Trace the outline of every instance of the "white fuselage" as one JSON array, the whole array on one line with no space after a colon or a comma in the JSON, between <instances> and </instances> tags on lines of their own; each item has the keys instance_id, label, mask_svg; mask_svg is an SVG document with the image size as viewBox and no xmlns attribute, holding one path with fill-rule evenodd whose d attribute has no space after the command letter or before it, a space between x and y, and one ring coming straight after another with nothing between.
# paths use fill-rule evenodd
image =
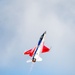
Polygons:
<instances>
[{"instance_id":1,"label":"white fuselage","mask_svg":"<svg viewBox=\"0 0 75 75\"><path fill-rule=\"evenodd\" d=\"M36 59L42 60L39 56L42 50L44 44L44 40L45 34L44 32L40 39L36 48L34 54L32 58L32 62L36 62L37 60Z\"/></svg>"}]
</instances>

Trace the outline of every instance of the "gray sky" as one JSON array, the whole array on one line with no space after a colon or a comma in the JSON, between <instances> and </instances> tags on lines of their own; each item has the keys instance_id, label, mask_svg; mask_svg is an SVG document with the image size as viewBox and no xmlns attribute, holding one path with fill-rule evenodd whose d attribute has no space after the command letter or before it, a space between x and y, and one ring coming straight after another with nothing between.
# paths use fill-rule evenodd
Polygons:
<instances>
[{"instance_id":1,"label":"gray sky","mask_svg":"<svg viewBox=\"0 0 75 75\"><path fill-rule=\"evenodd\" d=\"M35 64L35 65L32 72L31 71L31 75L36 75L40 74L47 75L45 74L54 75L75 75L75 37L75 1L73 0L37 0L39 1L31 0L12 0L14 1L8 0L1 0L0 3L0 71L1 75L18 75L26 75L28 74L31 63L29 64L26 63L26 60L30 59L29 58L28 56L24 56L23 53L25 51L36 46L40 36L44 31L47 31L47 34L45 40L45 44L49 47L53 46L50 52L45 54L41 54L41 56L43 59L43 61Z\"/></svg>"}]
</instances>

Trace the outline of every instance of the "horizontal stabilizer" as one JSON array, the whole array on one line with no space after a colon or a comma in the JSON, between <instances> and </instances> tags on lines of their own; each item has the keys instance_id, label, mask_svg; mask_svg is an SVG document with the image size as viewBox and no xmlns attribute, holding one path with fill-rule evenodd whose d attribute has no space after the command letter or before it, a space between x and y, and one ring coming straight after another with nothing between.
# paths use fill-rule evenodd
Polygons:
<instances>
[{"instance_id":1,"label":"horizontal stabilizer","mask_svg":"<svg viewBox=\"0 0 75 75\"><path fill-rule=\"evenodd\" d=\"M42 61L42 58L39 56L37 56L36 61Z\"/></svg>"},{"instance_id":2,"label":"horizontal stabilizer","mask_svg":"<svg viewBox=\"0 0 75 75\"><path fill-rule=\"evenodd\" d=\"M26 61L28 63L33 61L31 59Z\"/></svg>"}]
</instances>

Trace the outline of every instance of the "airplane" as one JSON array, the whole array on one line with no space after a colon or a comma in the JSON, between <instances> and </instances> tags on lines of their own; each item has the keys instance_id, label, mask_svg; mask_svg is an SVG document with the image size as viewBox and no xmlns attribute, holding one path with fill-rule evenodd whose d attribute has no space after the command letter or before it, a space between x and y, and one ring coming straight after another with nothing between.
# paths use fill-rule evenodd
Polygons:
<instances>
[{"instance_id":1,"label":"airplane","mask_svg":"<svg viewBox=\"0 0 75 75\"><path fill-rule=\"evenodd\" d=\"M28 55L33 58L29 60L28 59L27 63L30 62L42 61L42 58L39 56L41 52L42 53L49 52L50 50L50 48L49 48L44 45L44 41L46 33L46 30L41 36L37 45L37 46L29 50L24 52L24 55Z\"/></svg>"}]
</instances>

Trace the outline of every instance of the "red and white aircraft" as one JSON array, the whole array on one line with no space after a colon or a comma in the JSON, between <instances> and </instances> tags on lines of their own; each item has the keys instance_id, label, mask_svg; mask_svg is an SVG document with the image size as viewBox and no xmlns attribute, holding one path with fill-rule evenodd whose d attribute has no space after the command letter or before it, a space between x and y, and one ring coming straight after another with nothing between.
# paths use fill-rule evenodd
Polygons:
<instances>
[{"instance_id":1,"label":"red and white aircraft","mask_svg":"<svg viewBox=\"0 0 75 75\"><path fill-rule=\"evenodd\" d=\"M39 56L41 52L42 53L49 52L50 48L46 47L44 44L44 39L46 34L46 30L41 36L38 43L37 47L33 47L35 48L29 50L25 52L24 51L24 55L29 55L29 56L33 58L29 60L26 62L31 62L42 61L42 58Z\"/></svg>"}]
</instances>

